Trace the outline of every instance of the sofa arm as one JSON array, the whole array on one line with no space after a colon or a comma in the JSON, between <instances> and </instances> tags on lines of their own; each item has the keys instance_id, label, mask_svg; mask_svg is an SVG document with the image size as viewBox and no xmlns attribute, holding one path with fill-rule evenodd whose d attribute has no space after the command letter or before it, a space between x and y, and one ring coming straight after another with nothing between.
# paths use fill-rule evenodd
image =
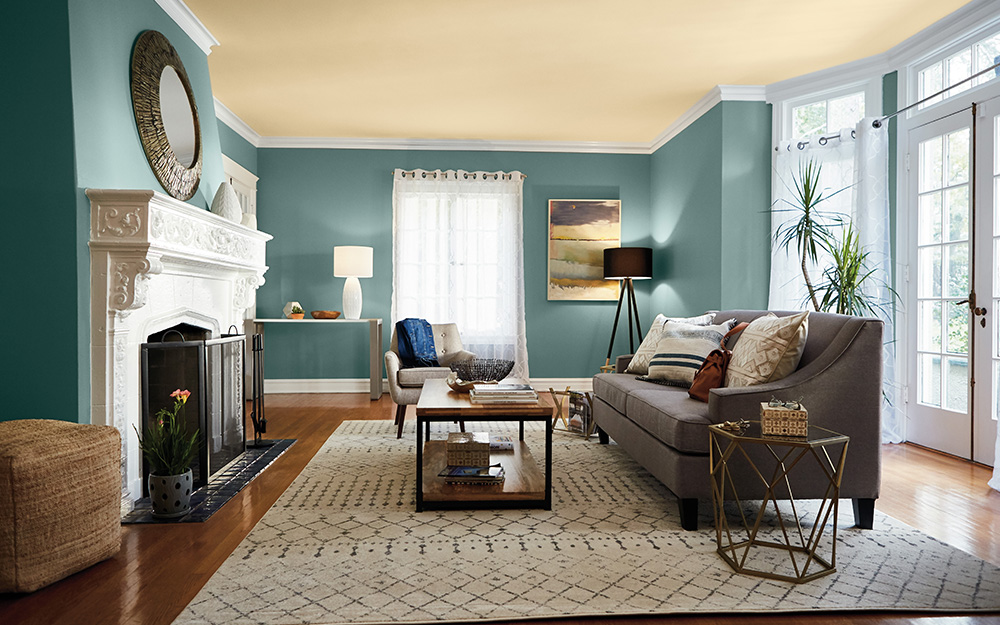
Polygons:
<instances>
[{"instance_id":1,"label":"sofa arm","mask_svg":"<svg viewBox=\"0 0 1000 625\"><path fill-rule=\"evenodd\" d=\"M624 373L633 358L634 354L629 354L625 355L621 355L616 358L615 365L615 373Z\"/></svg>"}]
</instances>

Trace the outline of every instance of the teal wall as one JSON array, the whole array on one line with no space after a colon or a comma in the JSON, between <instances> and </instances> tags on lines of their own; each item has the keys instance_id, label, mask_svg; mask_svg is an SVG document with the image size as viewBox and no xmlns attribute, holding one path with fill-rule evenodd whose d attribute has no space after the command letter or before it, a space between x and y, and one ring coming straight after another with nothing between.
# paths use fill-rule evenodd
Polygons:
<instances>
[{"instance_id":1,"label":"teal wall","mask_svg":"<svg viewBox=\"0 0 1000 625\"><path fill-rule=\"evenodd\" d=\"M657 278L652 303L656 311L679 316L695 315L710 309L735 308L766 308L769 268L768 215L770 200L770 157L771 117L770 106L761 102L722 102L714 107L655 152L651 158L651 191L652 209L650 226L655 253Z\"/></svg>"},{"instance_id":2,"label":"teal wall","mask_svg":"<svg viewBox=\"0 0 1000 625\"><path fill-rule=\"evenodd\" d=\"M10 237L4 246L4 292L17 302L35 302L43 310L62 312L62 317L39 332L10 332L3 348L5 383L19 392L10 394L0 419L42 417L90 423L90 314L89 204L85 188L126 188L162 190L147 163L139 140L131 105L129 68L133 42L144 29L160 30L178 50L193 87L201 121L203 156L203 180L191 203L206 208L223 178L218 133L206 56L152 0L53 1L45 0L9 9L3 39L5 79L18 86L18 97L4 98L5 135L3 145L3 189L12 206L29 206L31 211L7 210L15 220L15 231L29 236ZM24 307L7 306L5 314L23 316ZM4 327L16 330L20 322L10 317Z\"/></svg>"},{"instance_id":3,"label":"teal wall","mask_svg":"<svg viewBox=\"0 0 1000 625\"><path fill-rule=\"evenodd\" d=\"M258 171L257 158L257 149L249 142L233 130L226 124L221 121L216 121L217 124L222 153L229 157L251 172L256 175Z\"/></svg>"},{"instance_id":4,"label":"teal wall","mask_svg":"<svg viewBox=\"0 0 1000 625\"><path fill-rule=\"evenodd\" d=\"M0 101L0 118L5 120L0 152L0 193L6 204L3 209L7 234L0 248L0 272L4 306L0 307L5 335L0 344L0 368L6 390L0 420L20 418L49 418L76 421L80 415L78 392L83 379L89 380L89 366L78 357L80 330L75 316L82 296L78 273L78 226L74 215L76 186L69 14L65 0L41 0L5 6L3 34L0 38L6 94Z\"/></svg>"},{"instance_id":5,"label":"teal wall","mask_svg":"<svg viewBox=\"0 0 1000 625\"><path fill-rule=\"evenodd\" d=\"M633 155L491 152L295 149L259 149L258 226L275 237L268 245L266 283L258 292L257 316L279 317L285 301L298 300L306 310L340 309L344 280L332 276L332 246L352 243L375 248L374 278L361 280L364 297L363 317L382 317L386 325L384 347L388 346L392 272L392 169L519 170L526 175L523 204L526 319L531 377L590 377L604 363L616 302L586 302L546 301L547 200L557 198L622 199L622 244L648 247L650 211L649 156ZM266 362L268 379L327 378L367 378L367 329L363 326L341 328L272 326L267 327ZM638 283L638 307L645 323L649 324L649 302L645 284ZM627 350L627 334L619 328L616 352Z\"/></svg>"}]
</instances>

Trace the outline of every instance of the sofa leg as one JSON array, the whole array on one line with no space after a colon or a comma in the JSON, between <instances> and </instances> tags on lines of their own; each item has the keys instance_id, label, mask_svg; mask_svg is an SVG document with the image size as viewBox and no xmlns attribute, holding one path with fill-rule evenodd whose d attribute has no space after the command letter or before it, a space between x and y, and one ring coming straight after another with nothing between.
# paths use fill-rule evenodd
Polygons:
<instances>
[{"instance_id":1,"label":"sofa leg","mask_svg":"<svg viewBox=\"0 0 1000 625\"><path fill-rule=\"evenodd\" d=\"M873 529L874 519L875 499L871 498L854 498L852 501L855 520L855 525L862 529Z\"/></svg>"},{"instance_id":2,"label":"sofa leg","mask_svg":"<svg viewBox=\"0 0 1000 625\"><path fill-rule=\"evenodd\" d=\"M608 434L597 425L596 430L598 435L599 443L605 445L609 444L610 438Z\"/></svg>"},{"instance_id":3,"label":"sofa leg","mask_svg":"<svg viewBox=\"0 0 1000 625\"><path fill-rule=\"evenodd\" d=\"M679 498L678 501L682 527L684 530L693 531L698 529L698 498Z\"/></svg>"},{"instance_id":4,"label":"sofa leg","mask_svg":"<svg viewBox=\"0 0 1000 625\"><path fill-rule=\"evenodd\" d=\"M406 405L397 405L396 409L395 420L395 424L397 427L397 439L401 438L402 434L404 421L405 419Z\"/></svg>"}]
</instances>

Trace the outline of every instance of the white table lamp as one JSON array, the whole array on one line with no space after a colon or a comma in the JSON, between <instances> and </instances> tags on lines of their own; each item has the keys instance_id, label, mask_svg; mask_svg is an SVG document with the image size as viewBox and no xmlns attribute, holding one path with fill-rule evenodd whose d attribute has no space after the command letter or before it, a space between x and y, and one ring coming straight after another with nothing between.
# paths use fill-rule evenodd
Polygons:
<instances>
[{"instance_id":1,"label":"white table lamp","mask_svg":"<svg viewBox=\"0 0 1000 625\"><path fill-rule=\"evenodd\" d=\"M334 246L334 277L346 277L343 293L343 311L345 319L360 319L362 307L362 290L358 278L370 278L373 274L373 248L364 246Z\"/></svg>"}]
</instances>

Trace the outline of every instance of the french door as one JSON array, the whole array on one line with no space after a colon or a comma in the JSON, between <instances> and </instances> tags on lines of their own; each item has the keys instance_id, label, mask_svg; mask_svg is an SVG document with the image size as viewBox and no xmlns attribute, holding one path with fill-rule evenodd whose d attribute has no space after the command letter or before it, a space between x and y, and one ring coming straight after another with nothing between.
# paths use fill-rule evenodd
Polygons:
<instances>
[{"instance_id":1,"label":"french door","mask_svg":"<svg viewBox=\"0 0 1000 625\"><path fill-rule=\"evenodd\" d=\"M1000 108L994 100L978 107L976 121L968 110L914 128L908 134L909 270L906 307L908 324L907 440L992 466L996 438L997 390L1000 386L1000 354L996 318L997 307L1000 302L1000 204Z\"/></svg>"}]
</instances>

